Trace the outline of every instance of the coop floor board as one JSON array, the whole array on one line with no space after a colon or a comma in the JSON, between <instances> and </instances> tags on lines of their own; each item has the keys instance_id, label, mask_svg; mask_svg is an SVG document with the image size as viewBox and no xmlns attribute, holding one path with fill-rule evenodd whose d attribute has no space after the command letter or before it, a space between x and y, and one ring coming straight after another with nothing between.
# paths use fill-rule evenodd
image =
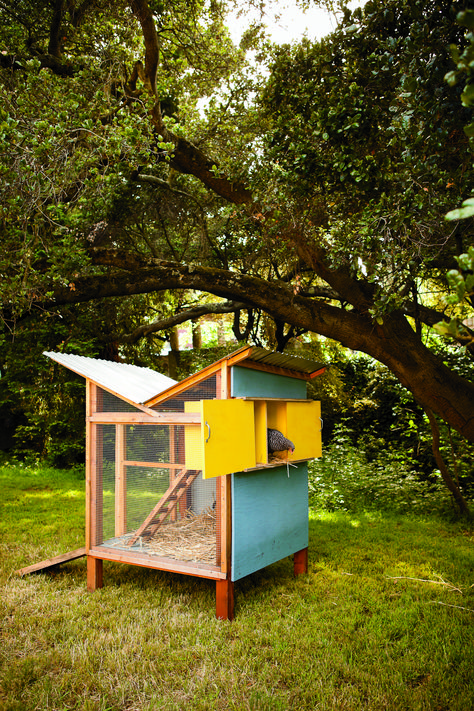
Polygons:
<instances>
[{"instance_id":1,"label":"coop floor board","mask_svg":"<svg viewBox=\"0 0 474 711\"><path fill-rule=\"evenodd\" d=\"M155 569L212 579L226 579L226 574L221 571L219 567L203 563L178 561L170 558L161 557L140 552L134 552L127 549L110 548L105 544L91 548L88 555L100 559L113 561Z\"/></svg>"}]
</instances>

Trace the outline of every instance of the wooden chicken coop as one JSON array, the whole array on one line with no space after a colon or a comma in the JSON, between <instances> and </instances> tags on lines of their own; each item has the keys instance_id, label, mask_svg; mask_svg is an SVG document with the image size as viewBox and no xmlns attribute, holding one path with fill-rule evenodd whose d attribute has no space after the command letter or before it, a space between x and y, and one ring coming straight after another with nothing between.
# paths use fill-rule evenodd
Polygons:
<instances>
[{"instance_id":1,"label":"wooden chicken coop","mask_svg":"<svg viewBox=\"0 0 474 711\"><path fill-rule=\"evenodd\" d=\"M234 618L234 581L292 554L295 574L307 571L308 531L308 501L307 460L321 456L321 432L320 403L306 398L306 382L324 372L322 364L254 347L244 347L178 383L147 368L52 352L44 355L86 378L86 548L71 553L69 558L87 555L87 584L90 591L103 585L103 560L108 560L216 580L216 616L222 619ZM268 456L267 428L274 428L291 440L295 451Z\"/></svg>"}]
</instances>

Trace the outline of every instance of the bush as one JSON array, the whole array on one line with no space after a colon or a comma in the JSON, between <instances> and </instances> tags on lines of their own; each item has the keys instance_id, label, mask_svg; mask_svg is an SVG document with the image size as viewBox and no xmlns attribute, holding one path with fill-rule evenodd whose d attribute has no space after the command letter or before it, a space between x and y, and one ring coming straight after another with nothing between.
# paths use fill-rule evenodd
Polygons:
<instances>
[{"instance_id":1,"label":"bush","mask_svg":"<svg viewBox=\"0 0 474 711\"><path fill-rule=\"evenodd\" d=\"M430 481L422 480L406 458L405 453L388 448L376 459L369 462L364 451L354 446L346 433L337 432L332 443L328 446L321 459L315 460L309 464L309 493L310 505L315 508L331 511L348 511L381 510L399 513L446 513L451 507L449 495L440 477L433 476Z\"/></svg>"}]
</instances>

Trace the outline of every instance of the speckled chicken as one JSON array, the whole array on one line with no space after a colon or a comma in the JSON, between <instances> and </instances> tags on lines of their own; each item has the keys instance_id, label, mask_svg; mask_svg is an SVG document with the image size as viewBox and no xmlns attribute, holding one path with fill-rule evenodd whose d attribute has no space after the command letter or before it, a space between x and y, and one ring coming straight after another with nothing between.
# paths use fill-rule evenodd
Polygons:
<instances>
[{"instance_id":1,"label":"speckled chicken","mask_svg":"<svg viewBox=\"0 0 474 711\"><path fill-rule=\"evenodd\" d=\"M290 453L294 453L295 448L294 444L282 434L279 430L267 428L267 433L268 455L272 454L276 452L288 450Z\"/></svg>"}]
</instances>

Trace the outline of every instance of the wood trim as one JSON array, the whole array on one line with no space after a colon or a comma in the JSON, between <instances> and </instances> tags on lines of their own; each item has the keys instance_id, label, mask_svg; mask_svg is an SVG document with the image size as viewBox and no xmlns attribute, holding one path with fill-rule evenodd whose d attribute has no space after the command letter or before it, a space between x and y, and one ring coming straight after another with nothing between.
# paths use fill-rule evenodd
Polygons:
<instances>
[{"instance_id":1,"label":"wood trim","mask_svg":"<svg viewBox=\"0 0 474 711\"><path fill-rule=\"evenodd\" d=\"M172 398L212 375L220 370L222 363L226 363L227 367L240 362L248 356L253 347L244 346L233 354L224 357L196 373L190 376L163 392L146 401L146 407L150 408L161 402Z\"/></svg>"},{"instance_id":2,"label":"wood trim","mask_svg":"<svg viewBox=\"0 0 474 711\"><path fill-rule=\"evenodd\" d=\"M325 372L327 367L325 366L320 369L312 373L311 372L310 379L312 379L321 375Z\"/></svg>"},{"instance_id":3,"label":"wood trim","mask_svg":"<svg viewBox=\"0 0 474 711\"><path fill-rule=\"evenodd\" d=\"M216 618L222 620L227 620L232 621L234 618L234 584L230 579L216 580Z\"/></svg>"},{"instance_id":4,"label":"wood trim","mask_svg":"<svg viewBox=\"0 0 474 711\"><path fill-rule=\"evenodd\" d=\"M299 551L295 552L294 557L294 575L295 577L301 574L304 574L308 572L308 549L307 547Z\"/></svg>"},{"instance_id":5,"label":"wood trim","mask_svg":"<svg viewBox=\"0 0 474 711\"><path fill-rule=\"evenodd\" d=\"M16 571L16 574L22 577L29 574L47 570L58 565L86 556L86 548L83 547L64 554L58 555L30 566L25 567Z\"/></svg>"},{"instance_id":6,"label":"wood trim","mask_svg":"<svg viewBox=\"0 0 474 711\"><path fill-rule=\"evenodd\" d=\"M92 592L99 588L103 588L103 561L88 555L87 558L87 591Z\"/></svg>"},{"instance_id":7,"label":"wood trim","mask_svg":"<svg viewBox=\"0 0 474 711\"><path fill-rule=\"evenodd\" d=\"M314 400L301 398L282 398L264 397L243 396L232 399L239 399L251 401L276 402L282 402L284 403L289 402L306 403L310 403L315 402Z\"/></svg>"},{"instance_id":8,"label":"wood trim","mask_svg":"<svg viewBox=\"0 0 474 711\"><path fill-rule=\"evenodd\" d=\"M144 462L140 461L124 460L123 464L127 466L136 466L163 469L172 469L170 470L182 469L184 465L179 463L159 462Z\"/></svg>"},{"instance_id":9,"label":"wood trim","mask_svg":"<svg viewBox=\"0 0 474 711\"><path fill-rule=\"evenodd\" d=\"M176 425L187 424L200 424L201 420L199 412L193 413L176 413L178 412L162 413L158 412L152 417L143 413L119 413L110 412L106 413L95 413L87 417L87 421L100 424L114 424L118 423L129 424L172 424Z\"/></svg>"},{"instance_id":10,"label":"wood trim","mask_svg":"<svg viewBox=\"0 0 474 711\"><path fill-rule=\"evenodd\" d=\"M126 499L127 497L127 474L125 456L126 458L126 426L123 424L116 424L115 455L115 537L123 536L127 531Z\"/></svg>"},{"instance_id":11,"label":"wood trim","mask_svg":"<svg viewBox=\"0 0 474 711\"><path fill-rule=\"evenodd\" d=\"M246 361L237 363L238 366L260 371L298 379L307 380L311 379L311 374L283 368L279 366L274 366L257 362L258 361Z\"/></svg>"},{"instance_id":12,"label":"wood trim","mask_svg":"<svg viewBox=\"0 0 474 711\"><path fill-rule=\"evenodd\" d=\"M220 387L218 392L217 397L221 399L228 399L230 396L230 370L227 362L222 362L220 370Z\"/></svg>"},{"instance_id":13,"label":"wood trim","mask_svg":"<svg viewBox=\"0 0 474 711\"><path fill-rule=\"evenodd\" d=\"M92 479L92 473L96 468L96 452L97 448L96 435L96 427L90 423L89 419L91 415L97 409L97 386L90 380L86 378L86 456L85 469L86 481L85 490L86 494L85 501L85 543L86 551L88 551L91 545L92 520L91 513L92 491L91 485Z\"/></svg>"},{"instance_id":14,"label":"wood trim","mask_svg":"<svg viewBox=\"0 0 474 711\"><path fill-rule=\"evenodd\" d=\"M137 553L118 552L117 550L108 548L104 546L100 546L91 549L89 556L102 560L106 560L144 567L210 579L224 579L225 575L220 571L218 567L203 563L188 563L167 558Z\"/></svg>"}]
</instances>

